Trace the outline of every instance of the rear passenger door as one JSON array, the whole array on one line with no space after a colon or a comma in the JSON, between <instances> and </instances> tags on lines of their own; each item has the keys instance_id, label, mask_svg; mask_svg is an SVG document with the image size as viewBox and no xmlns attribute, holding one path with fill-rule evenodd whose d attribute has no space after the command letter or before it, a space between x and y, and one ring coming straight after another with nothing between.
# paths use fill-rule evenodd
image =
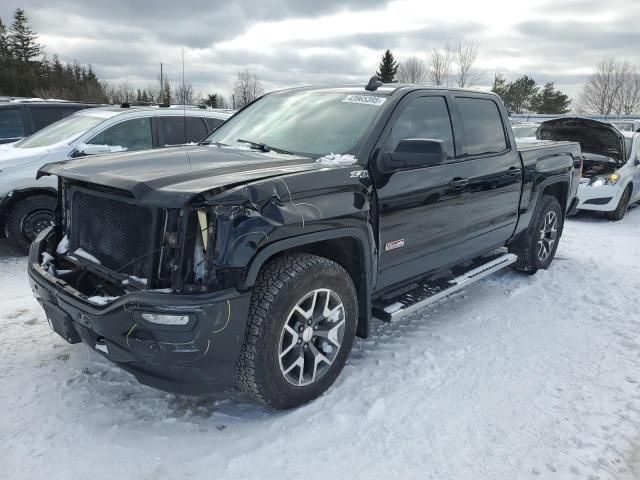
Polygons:
<instances>
[{"instance_id":1,"label":"rear passenger door","mask_svg":"<svg viewBox=\"0 0 640 480\"><path fill-rule=\"evenodd\" d=\"M457 161L465 165L463 178L468 182L463 189L467 224L462 234L467 238L471 250L479 252L500 246L510 238L517 222L522 183L522 168L518 152L507 134L508 122L494 98L470 93L454 95L455 104L458 114L454 127L457 136L460 140L461 146Z\"/></svg>"},{"instance_id":2,"label":"rear passenger door","mask_svg":"<svg viewBox=\"0 0 640 480\"><path fill-rule=\"evenodd\" d=\"M208 130L203 118L190 116L161 116L156 118L156 122L158 126L159 147L167 147L201 142L208 134Z\"/></svg>"}]
</instances>

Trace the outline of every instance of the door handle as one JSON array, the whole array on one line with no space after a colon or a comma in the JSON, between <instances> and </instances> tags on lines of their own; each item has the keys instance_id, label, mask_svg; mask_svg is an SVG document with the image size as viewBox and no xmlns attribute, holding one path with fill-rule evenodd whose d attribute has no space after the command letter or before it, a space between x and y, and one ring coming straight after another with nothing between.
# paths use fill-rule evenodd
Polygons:
<instances>
[{"instance_id":1,"label":"door handle","mask_svg":"<svg viewBox=\"0 0 640 480\"><path fill-rule=\"evenodd\" d=\"M507 170L507 174L510 176L517 176L521 174L522 170L521 168L517 167L511 167Z\"/></svg>"},{"instance_id":2,"label":"door handle","mask_svg":"<svg viewBox=\"0 0 640 480\"><path fill-rule=\"evenodd\" d=\"M449 182L449 187L453 189L461 189L467 185L468 185L469 181L469 179L465 178L456 177Z\"/></svg>"}]
</instances>

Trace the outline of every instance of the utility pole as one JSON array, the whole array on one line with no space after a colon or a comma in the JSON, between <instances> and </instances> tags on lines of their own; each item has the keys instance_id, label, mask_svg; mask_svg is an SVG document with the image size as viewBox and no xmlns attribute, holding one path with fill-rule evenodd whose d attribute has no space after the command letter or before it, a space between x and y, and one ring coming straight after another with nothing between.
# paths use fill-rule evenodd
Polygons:
<instances>
[{"instance_id":1,"label":"utility pole","mask_svg":"<svg viewBox=\"0 0 640 480\"><path fill-rule=\"evenodd\" d=\"M161 61L160 66L160 86L159 103L163 104L164 103L164 94L163 75L163 65Z\"/></svg>"}]
</instances>

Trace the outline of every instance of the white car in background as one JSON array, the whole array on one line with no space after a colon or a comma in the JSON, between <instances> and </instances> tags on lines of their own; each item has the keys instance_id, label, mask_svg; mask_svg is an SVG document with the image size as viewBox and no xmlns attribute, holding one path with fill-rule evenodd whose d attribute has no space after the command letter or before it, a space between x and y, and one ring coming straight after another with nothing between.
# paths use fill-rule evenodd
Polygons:
<instances>
[{"instance_id":1,"label":"white car in background","mask_svg":"<svg viewBox=\"0 0 640 480\"><path fill-rule=\"evenodd\" d=\"M640 120L620 120L616 121L612 121L608 123L610 123L619 130L623 132L640 132Z\"/></svg>"},{"instance_id":2,"label":"white car in background","mask_svg":"<svg viewBox=\"0 0 640 480\"><path fill-rule=\"evenodd\" d=\"M583 157L582 177L577 194L579 200L577 210L603 211L609 219L618 221L623 218L630 204L640 201L640 133L620 131L610 124L590 119L574 117L565 117L543 122L538 131L538 138L542 140L559 140L578 141L581 146Z\"/></svg>"},{"instance_id":3,"label":"white car in background","mask_svg":"<svg viewBox=\"0 0 640 480\"><path fill-rule=\"evenodd\" d=\"M536 132L540 125L539 123L533 122L520 122L516 123L512 123L512 128L515 139L517 143L520 143L534 141L536 140Z\"/></svg>"},{"instance_id":4,"label":"white car in background","mask_svg":"<svg viewBox=\"0 0 640 480\"><path fill-rule=\"evenodd\" d=\"M116 152L145 150L200 142L233 114L229 111L186 106L158 107L131 107L124 103L121 107L102 107L82 110L51 125L18 142L0 145L0 229L14 246L25 251L38 233L51 223L57 200L56 194L57 178L46 176L36 179L37 172L45 164L92 155L102 155Z\"/></svg>"}]
</instances>

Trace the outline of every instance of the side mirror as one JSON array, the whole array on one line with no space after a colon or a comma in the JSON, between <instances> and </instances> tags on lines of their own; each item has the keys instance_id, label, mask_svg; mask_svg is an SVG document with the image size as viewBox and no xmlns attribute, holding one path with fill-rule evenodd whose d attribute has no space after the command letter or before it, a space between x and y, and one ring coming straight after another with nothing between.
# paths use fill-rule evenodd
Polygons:
<instances>
[{"instance_id":1,"label":"side mirror","mask_svg":"<svg viewBox=\"0 0 640 480\"><path fill-rule=\"evenodd\" d=\"M118 147L113 147L108 145L88 144L79 144L76 148L72 153L71 156L75 158L88 155L97 155L111 153L118 150L115 149Z\"/></svg>"},{"instance_id":2,"label":"side mirror","mask_svg":"<svg viewBox=\"0 0 640 480\"><path fill-rule=\"evenodd\" d=\"M400 170L405 170L423 167L433 166L441 164L446 160L447 156L443 141L431 139L406 139L399 142L394 152L384 152L381 157L382 160L379 165L381 171L385 173L389 173Z\"/></svg>"}]
</instances>

